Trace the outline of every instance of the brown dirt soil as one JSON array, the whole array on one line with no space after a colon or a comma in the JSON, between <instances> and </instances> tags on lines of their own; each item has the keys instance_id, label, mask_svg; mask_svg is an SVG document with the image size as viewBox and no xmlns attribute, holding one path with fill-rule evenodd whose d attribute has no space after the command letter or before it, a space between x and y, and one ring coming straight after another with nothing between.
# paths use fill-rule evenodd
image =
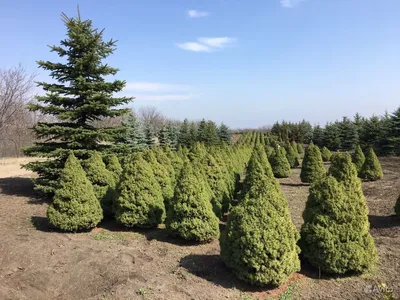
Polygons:
<instances>
[{"instance_id":1,"label":"brown dirt soil","mask_svg":"<svg viewBox=\"0 0 400 300\"><path fill-rule=\"evenodd\" d=\"M377 182L365 182L363 186L370 212L371 231L379 253L379 264L374 272L360 277L328 278L319 276L318 271L304 264L300 273L295 274L284 287L273 290L252 287L236 279L220 260L218 241L204 245L188 244L168 237L162 227L152 230L124 230L112 222L106 223L88 233L70 234L57 232L47 223L46 214L47 204L34 196L30 180L31 174L19 169L20 160L0 165L0 299L177 299L365 299L383 299L377 284L385 283L394 293L397 300L400 295L400 221L393 216L393 207L400 191L400 158L383 158L384 179ZM293 220L297 227L301 226L303 212L308 193L308 186L301 184L299 177L300 169L294 169L290 178L281 180L282 189L288 198Z\"/></svg>"}]
</instances>

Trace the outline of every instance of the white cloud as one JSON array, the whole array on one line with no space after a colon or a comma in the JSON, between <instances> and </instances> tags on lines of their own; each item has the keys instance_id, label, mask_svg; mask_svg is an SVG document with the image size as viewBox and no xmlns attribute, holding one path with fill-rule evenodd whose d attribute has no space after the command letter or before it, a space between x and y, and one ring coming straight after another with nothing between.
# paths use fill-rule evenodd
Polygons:
<instances>
[{"instance_id":1,"label":"white cloud","mask_svg":"<svg viewBox=\"0 0 400 300\"><path fill-rule=\"evenodd\" d=\"M235 38L223 37L219 37L215 38L199 38L198 41L210 47L215 48L222 48L226 47L231 44L235 42L236 40Z\"/></svg>"},{"instance_id":2,"label":"white cloud","mask_svg":"<svg viewBox=\"0 0 400 300\"><path fill-rule=\"evenodd\" d=\"M187 13L190 18L200 18L209 16L209 13L204 11L191 10L190 9Z\"/></svg>"},{"instance_id":3,"label":"white cloud","mask_svg":"<svg viewBox=\"0 0 400 300\"><path fill-rule=\"evenodd\" d=\"M166 92L187 91L191 89L191 87L186 85L173 84L169 84L153 82L128 82L125 87L125 90L143 92Z\"/></svg>"},{"instance_id":4,"label":"white cloud","mask_svg":"<svg viewBox=\"0 0 400 300\"><path fill-rule=\"evenodd\" d=\"M180 49L196 52L211 52L212 50L211 48L205 45L195 42L188 42L184 43L180 43L176 44Z\"/></svg>"},{"instance_id":5,"label":"white cloud","mask_svg":"<svg viewBox=\"0 0 400 300\"><path fill-rule=\"evenodd\" d=\"M280 0L281 6L285 8L292 8L296 6L302 2L307 1L305 0Z\"/></svg>"},{"instance_id":6,"label":"white cloud","mask_svg":"<svg viewBox=\"0 0 400 300\"><path fill-rule=\"evenodd\" d=\"M212 52L218 49L221 49L229 46L233 44L237 40L234 38L224 37L206 38L202 37L204 38L199 38L198 37L197 42L189 42L176 44L178 47L184 50L196 52Z\"/></svg>"},{"instance_id":7,"label":"white cloud","mask_svg":"<svg viewBox=\"0 0 400 300\"><path fill-rule=\"evenodd\" d=\"M137 95L135 99L135 101L182 101L191 100L195 98L197 96L190 94L163 94L161 95Z\"/></svg>"}]
</instances>

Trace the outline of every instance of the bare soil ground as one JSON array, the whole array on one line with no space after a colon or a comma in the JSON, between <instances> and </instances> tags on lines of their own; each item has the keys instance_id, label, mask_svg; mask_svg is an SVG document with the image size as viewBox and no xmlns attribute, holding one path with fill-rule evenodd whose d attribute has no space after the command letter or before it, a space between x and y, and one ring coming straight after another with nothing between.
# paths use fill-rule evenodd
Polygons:
<instances>
[{"instance_id":1,"label":"bare soil ground","mask_svg":"<svg viewBox=\"0 0 400 300\"><path fill-rule=\"evenodd\" d=\"M91 232L75 234L60 233L51 228L46 219L47 204L34 196L30 179L33 175L19 168L20 160L0 160L0 299L193 299L383 299L377 285L384 282L393 291L396 298L400 297L400 221L393 216L393 207L400 191L400 158L383 158L384 180L362 183L370 211L371 232L375 240L379 255L379 264L374 272L360 277L328 278L319 276L318 271L305 264L300 273L294 275L288 284L276 290L254 288L236 279L220 260L218 240L206 245L186 244L168 237L163 229L127 231L112 222L102 224ZM283 190L288 199L293 219L297 227L301 227L303 212L308 193L308 186L301 184L299 177L300 169L294 169L290 178L281 180Z\"/></svg>"}]
</instances>

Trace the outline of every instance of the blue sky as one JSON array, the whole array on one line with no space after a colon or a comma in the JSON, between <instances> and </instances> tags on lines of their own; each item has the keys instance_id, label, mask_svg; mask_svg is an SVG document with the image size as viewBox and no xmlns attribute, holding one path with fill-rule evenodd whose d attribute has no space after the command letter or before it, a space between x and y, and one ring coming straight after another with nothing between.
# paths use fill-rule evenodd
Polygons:
<instances>
[{"instance_id":1,"label":"blue sky","mask_svg":"<svg viewBox=\"0 0 400 300\"><path fill-rule=\"evenodd\" d=\"M256 127L271 124L277 120L298 121L304 119L320 124L359 112L366 116L394 111L400 104L400 0L155 0L115 1L103 0L49 1L14 0L2 2L0 13L0 30L3 41L0 51L0 67L7 67L21 63L31 72L38 72L38 79L48 79L47 74L36 67L35 60L56 60L56 56L48 51L46 45L57 44L66 32L59 14L64 12L71 16L76 15L76 4L79 4L82 17L92 19L96 27L105 28L105 38L118 39L117 50L109 60L110 64L121 69L117 77L128 82L125 94L138 97L131 106L135 109L143 105L157 106L167 117L196 119L205 118L226 123L232 127Z\"/></svg>"}]
</instances>

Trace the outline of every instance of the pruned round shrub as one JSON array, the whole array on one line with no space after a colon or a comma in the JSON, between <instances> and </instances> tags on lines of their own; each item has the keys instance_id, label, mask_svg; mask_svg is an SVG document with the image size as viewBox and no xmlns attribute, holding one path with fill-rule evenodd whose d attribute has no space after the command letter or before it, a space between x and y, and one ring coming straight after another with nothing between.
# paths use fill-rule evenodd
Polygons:
<instances>
[{"instance_id":1,"label":"pruned round shrub","mask_svg":"<svg viewBox=\"0 0 400 300\"><path fill-rule=\"evenodd\" d=\"M291 168L291 167L286 157L286 152L283 147L277 147L272 155L271 154L270 161L273 173L276 178L286 178L290 176Z\"/></svg>"},{"instance_id":2,"label":"pruned round shrub","mask_svg":"<svg viewBox=\"0 0 400 300\"><path fill-rule=\"evenodd\" d=\"M353 163L355 164L358 174L360 173L363 165L365 161L365 156L360 146L361 145L357 145L353 156Z\"/></svg>"},{"instance_id":3,"label":"pruned round shrub","mask_svg":"<svg viewBox=\"0 0 400 300\"><path fill-rule=\"evenodd\" d=\"M366 152L365 157L365 161L361 169L359 174L360 178L367 180L374 181L381 179L383 175L382 169L379 161L373 149L370 146Z\"/></svg>"},{"instance_id":4,"label":"pruned round shrub","mask_svg":"<svg viewBox=\"0 0 400 300\"><path fill-rule=\"evenodd\" d=\"M187 160L183 168L175 190L174 196L167 211L166 228L171 235L180 237L185 240L201 242L208 242L218 237L219 233L219 221L213 211L208 192L205 190L205 185L200 182L203 178L192 168L191 164Z\"/></svg>"},{"instance_id":5,"label":"pruned round shrub","mask_svg":"<svg viewBox=\"0 0 400 300\"><path fill-rule=\"evenodd\" d=\"M326 170L324 166L319 148L312 143L311 143L306 150L304 158L302 163L302 167L300 177L302 182L308 183L312 183L324 176L326 174Z\"/></svg>"},{"instance_id":6,"label":"pruned round shrub","mask_svg":"<svg viewBox=\"0 0 400 300\"><path fill-rule=\"evenodd\" d=\"M264 174L260 174L261 178L256 182L260 183L252 186L242 203L232 209L228 217L226 231L221 235L220 242L222 259L233 271L237 277L254 285L271 285L278 286L286 281L291 274L300 270L299 251L297 244L299 235L290 217L287 201L282 194L276 190L276 186Z\"/></svg>"},{"instance_id":7,"label":"pruned round shrub","mask_svg":"<svg viewBox=\"0 0 400 300\"><path fill-rule=\"evenodd\" d=\"M100 152L94 151L90 153L89 158L83 162L84 169L87 175L87 178L91 181L97 198L100 202L105 217L111 217L113 214L113 207L116 196L115 190L116 184L114 179L114 175L111 171L107 170L106 166L103 161Z\"/></svg>"},{"instance_id":8,"label":"pruned round shrub","mask_svg":"<svg viewBox=\"0 0 400 300\"><path fill-rule=\"evenodd\" d=\"M343 274L351 272L361 273L372 268L376 261L377 254L373 239L369 232L368 211L364 197L358 192L354 192L348 189L346 185L356 181L344 179L344 182L338 182L334 177L329 175L313 184L310 189L310 193L308 199L305 210L303 214L304 222L301 229L301 246L303 256L314 266L323 272L334 274ZM342 179L347 176L340 175Z\"/></svg>"},{"instance_id":9,"label":"pruned round shrub","mask_svg":"<svg viewBox=\"0 0 400 300\"><path fill-rule=\"evenodd\" d=\"M324 146L321 151L321 155L323 162L329 162L331 158L332 154L330 150L328 148Z\"/></svg>"},{"instance_id":10,"label":"pruned round shrub","mask_svg":"<svg viewBox=\"0 0 400 300\"><path fill-rule=\"evenodd\" d=\"M118 195L115 207L115 217L118 222L128 227L139 227L144 228L155 227L163 222L165 218L165 210L161 188L156 179L150 165L145 161L140 153L134 153L126 162L117 191Z\"/></svg>"},{"instance_id":11,"label":"pruned round shrub","mask_svg":"<svg viewBox=\"0 0 400 300\"><path fill-rule=\"evenodd\" d=\"M75 231L86 230L94 227L102 220L103 215L100 203L97 199L92 185L85 173L78 159L72 154L70 154L61 173L58 189L55 192L52 203L47 210L47 216L51 224L64 231Z\"/></svg>"}]
</instances>

